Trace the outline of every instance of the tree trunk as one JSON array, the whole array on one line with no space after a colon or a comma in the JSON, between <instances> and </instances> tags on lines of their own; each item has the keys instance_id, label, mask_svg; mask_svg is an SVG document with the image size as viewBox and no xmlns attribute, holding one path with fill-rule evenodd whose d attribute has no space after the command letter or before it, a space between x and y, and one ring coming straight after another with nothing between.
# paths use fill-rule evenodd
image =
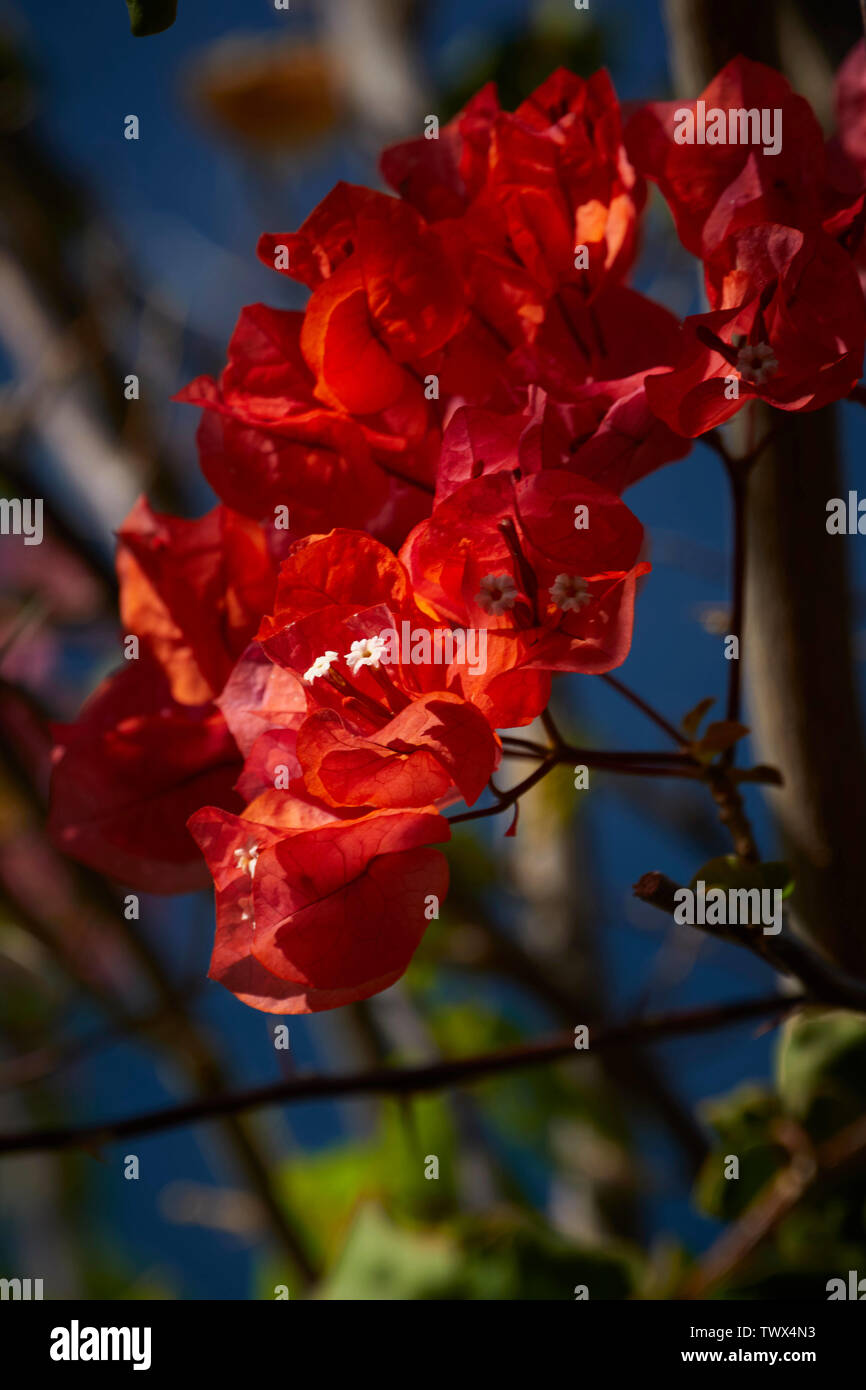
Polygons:
<instances>
[{"instance_id":1,"label":"tree trunk","mask_svg":"<svg viewBox=\"0 0 866 1390\"><path fill-rule=\"evenodd\" d=\"M854 675L845 540L826 533L827 499L843 495L833 409L792 416L778 443L765 450L751 474L746 505L746 592L744 640L740 648L749 695L749 714L760 759L778 766L784 777L784 788L771 794L786 854L796 879L795 909L798 926L851 972L866 976L866 933L862 929L861 863L866 836L866 795L863 740ZM734 0L721 8L707 0L666 0L676 90L685 98L694 98L718 69L736 53L779 67L778 6L770 1ZM755 439L782 418L779 412L757 409Z\"/></svg>"}]
</instances>

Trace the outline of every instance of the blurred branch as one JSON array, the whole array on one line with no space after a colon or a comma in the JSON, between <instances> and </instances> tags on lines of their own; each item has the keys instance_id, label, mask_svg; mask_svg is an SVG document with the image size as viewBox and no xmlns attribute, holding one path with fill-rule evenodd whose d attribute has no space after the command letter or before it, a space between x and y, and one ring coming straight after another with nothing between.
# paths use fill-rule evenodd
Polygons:
<instances>
[{"instance_id":1,"label":"blurred branch","mask_svg":"<svg viewBox=\"0 0 866 1390\"><path fill-rule=\"evenodd\" d=\"M833 1007L840 1007L866 1014L866 984L843 973L819 955L805 942L784 929L777 935L766 935L758 928L730 923L716 928L709 924L698 928L709 934L745 947L773 968L793 977L806 987L814 1001ZM652 871L643 875L633 887L634 896L672 915L677 905L675 896L680 886L659 871Z\"/></svg>"},{"instance_id":2,"label":"blurred branch","mask_svg":"<svg viewBox=\"0 0 866 1390\"><path fill-rule=\"evenodd\" d=\"M602 991L599 960L589 955L595 942L579 917L570 927L559 951L537 960L540 950L532 953L476 909L476 919L483 935L483 944L472 959L456 957L454 965L489 971L509 980L545 1005L563 1025L583 1019L591 1028L601 1015ZM679 1145L692 1172L696 1172L707 1155L707 1142L701 1125L681 1101L651 1057L640 1054L636 1046L601 1058L606 1071L622 1092L664 1123ZM576 918L578 901L585 908L586 876L581 876L582 895L571 892L561 898ZM545 897L538 906L543 910L546 931L550 926L551 900ZM526 876L518 882L522 895L527 896ZM538 848L534 846L534 862L538 863ZM568 868L576 868L572 857ZM522 832L525 840L525 817Z\"/></svg>"},{"instance_id":3,"label":"blurred branch","mask_svg":"<svg viewBox=\"0 0 866 1390\"><path fill-rule=\"evenodd\" d=\"M80 1147L92 1149L113 1141L153 1133L273 1105L366 1094L403 1095L439 1090L518 1070L572 1058L593 1056L615 1049L714 1030L768 1014L783 1017L806 1001L806 995L776 995L665 1014L597 1031L589 1049L577 1051L573 1034L509 1049L412 1067L398 1068L385 1067L363 1072L340 1075L300 1077L231 1094L224 1094L102 1124L44 1129L25 1133L0 1136L0 1154L52 1151Z\"/></svg>"},{"instance_id":4,"label":"blurred branch","mask_svg":"<svg viewBox=\"0 0 866 1390\"><path fill-rule=\"evenodd\" d=\"M180 985L173 980L137 923L127 920L122 910L120 889L116 891L100 875L68 862L73 879L91 915L95 912L135 963L156 994L165 1016L162 1038L203 1097L220 1096L228 1083L220 1059L196 1024ZM272 1182L267 1161L244 1117L228 1113L225 1118L225 1129L236 1159L269 1219L270 1231L308 1283L317 1276L305 1246ZM0 753L19 790L37 810L42 809L31 771L0 721ZM61 957L68 954L65 933L40 920L32 902L23 903L19 894L14 895L16 917ZM74 962L76 976L100 1005L107 1008L113 1021L123 1023L126 1011L82 972L80 960ZM34 717L39 715L33 696L27 696L28 708ZM0 691L8 698L15 687L0 681Z\"/></svg>"},{"instance_id":5,"label":"blurred branch","mask_svg":"<svg viewBox=\"0 0 866 1390\"><path fill-rule=\"evenodd\" d=\"M412 37L414 30L408 22L409 12L401 0L352 0L351 5L342 0L322 0L323 35L356 121L376 145L416 132L429 108L432 97L420 66Z\"/></svg>"},{"instance_id":6,"label":"blurred branch","mask_svg":"<svg viewBox=\"0 0 866 1390\"><path fill-rule=\"evenodd\" d=\"M675 742L682 747L686 746L688 741L684 734L673 726L667 719L654 709L642 698L617 678L609 674L602 674L601 679L609 686L625 698L642 712Z\"/></svg>"},{"instance_id":7,"label":"blurred branch","mask_svg":"<svg viewBox=\"0 0 866 1390\"><path fill-rule=\"evenodd\" d=\"M116 1024L82 1037L71 1038L65 1037L56 1043L42 1047L0 1063L0 1094L40 1081L53 1080L60 1071L97 1054L104 1049L144 1032L159 1029L170 1017L170 1011L164 1007L139 1016L120 1015ZM183 988L191 995L201 988L203 981L198 977ZM18 915L18 907L7 898L6 903L13 918ZM0 904L4 901L0 889Z\"/></svg>"},{"instance_id":8,"label":"blurred branch","mask_svg":"<svg viewBox=\"0 0 866 1390\"><path fill-rule=\"evenodd\" d=\"M862 1171L866 1165L866 1117L861 1117L811 1152L796 1152L789 1165L777 1174L750 1205L741 1218L720 1236L687 1279L677 1297L684 1299L701 1299L724 1279L746 1266L757 1250L806 1196L817 1189L831 1187Z\"/></svg>"},{"instance_id":9,"label":"blurred branch","mask_svg":"<svg viewBox=\"0 0 866 1390\"><path fill-rule=\"evenodd\" d=\"M151 36L164 31L175 23L177 11L177 0L126 0L132 34L137 37Z\"/></svg>"},{"instance_id":10,"label":"blurred branch","mask_svg":"<svg viewBox=\"0 0 866 1390\"><path fill-rule=\"evenodd\" d=\"M141 462L116 445L90 404L84 384L70 369L68 353L74 349L68 337L53 323L18 263L0 248L0 341L15 364L27 390L38 388L39 408L30 413L30 428L50 451L58 466L65 486L72 491L79 507L89 515L92 531L101 536L109 535L127 515L141 487Z\"/></svg>"}]
</instances>

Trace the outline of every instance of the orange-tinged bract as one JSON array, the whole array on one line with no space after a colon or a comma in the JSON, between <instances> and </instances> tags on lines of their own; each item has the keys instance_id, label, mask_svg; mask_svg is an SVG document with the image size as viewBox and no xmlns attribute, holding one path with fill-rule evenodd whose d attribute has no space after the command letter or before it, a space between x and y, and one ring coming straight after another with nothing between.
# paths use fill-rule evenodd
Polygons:
<instances>
[{"instance_id":1,"label":"orange-tinged bract","mask_svg":"<svg viewBox=\"0 0 866 1390\"><path fill-rule=\"evenodd\" d=\"M280 1014L330 1009L387 989L405 970L447 892L448 809L465 803L477 815L512 731L545 713L554 674L611 672L628 658L639 582L649 571L643 527L620 495L755 397L790 413L844 398L861 376L866 320L862 295L866 62L861 44L839 75L840 138L826 147L810 106L773 70L735 58L692 104L648 104L623 123L608 74L583 79L558 69L512 113L487 85L444 128L385 150L380 167L393 194L340 182L296 231L261 236L260 260L310 291L304 312L251 305L241 311L220 377L198 377L178 397L201 408L199 462L220 504L195 522L157 514L141 500L119 531L118 572L129 665L96 692L76 724L58 728L50 824L59 845L77 858L145 891L182 892L212 875L218 923L210 974L249 1006ZM709 311L684 321L624 282L636 256L647 178L662 189L685 247L702 261ZM684 114L696 127L711 106L723 128L767 107L783 121L781 141L681 139Z\"/></svg>"}]
</instances>

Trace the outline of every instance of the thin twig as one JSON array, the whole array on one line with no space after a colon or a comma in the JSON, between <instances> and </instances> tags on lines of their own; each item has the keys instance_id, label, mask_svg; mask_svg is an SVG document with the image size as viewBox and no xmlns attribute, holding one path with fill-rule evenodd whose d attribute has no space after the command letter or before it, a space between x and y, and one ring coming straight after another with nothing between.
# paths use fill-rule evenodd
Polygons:
<instances>
[{"instance_id":1,"label":"thin twig","mask_svg":"<svg viewBox=\"0 0 866 1390\"><path fill-rule=\"evenodd\" d=\"M451 824L459 823L499 814L515 804L521 795L528 791L546 776L556 763L554 756L550 753L533 773L507 792L498 794L498 802L492 807L479 808L452 816L447 818Z\"/></svg>"},{"instance_id":2,"label":"thin twig","mask_svg":"<svg viewBox=\"0 0 866 1390\"><path fill-rule=\"evenodd\" d=\"M540 717L542 724L550 739L551 745L554 749L562 749L565 745L565 740L560 732L549 707L549 705L542 713Z\"/></svg>"},{"instance_id":3,"label":"thin twig","mask_svg":"<svg viewBox=\"0 0 866 1390\"><path fill-rule=\"evenodd\" d=\"M490 787L497 799L492 806L481 807L446 818L453 824L495 816L509 809L555 767L571 763L623 775L656 778L672 778L708 782L720 809L720 818L731 828L738 856L751 861L757 857L736 784L745 782L779 786L781 780L776 770L762 765L747 769L732 769L728 774L716 767L707 767L689 759L688 755L639 753L585 749L563 745L557 750L549 751L534 772L506 792L500 791L491 780ZM535 757L530 751L518 750L508 755L519 759ZM660 760L657 766L649 762L651 758Z\"/></svg>"},{"instance_id":4,"label":"thin twig","mask_svg":"<svg viewBox=\"0 0 866 1390\"><path fill-rule=\"evenodd\" d=\"M677 730L669 721L651 706L645 700L616 678L607 673L600 677L604 681L638 708L680 746L684 747L688 745L688 740L681 731Z\"/></svg>"},{"instance_id":5,"label":"thin twig","mask_svg":"<svg viewBox=\"0 0 866 1390\"><path fill-rule=\"evenodd\" d=\"M117 1120L77 1127L58 1127L0 1136L0 1154L56 1151L71 1148L97 1149L105 1144L275 1105L371 1094L400 1095L439 1090L514 1071L576 1057L596 1055L602 1051L714 1030L766 1015L785 1016L805 1001L805 996L774 995L664 1014L596 1031L587 1050L576 1050L573 1033L508 1049L405 1068L384 1067L356 1073L299 1077L231 1094L217 1095Z\"/></svg>"}]
</instances>

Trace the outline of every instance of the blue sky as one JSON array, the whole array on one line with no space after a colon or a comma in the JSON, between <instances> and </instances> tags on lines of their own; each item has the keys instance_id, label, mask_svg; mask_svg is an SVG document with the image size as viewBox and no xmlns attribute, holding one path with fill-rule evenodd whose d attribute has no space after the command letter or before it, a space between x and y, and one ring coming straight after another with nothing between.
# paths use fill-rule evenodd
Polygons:
<instances>
[{"instance_id":1,"label":"blue sky","mask_svg":"<svg viewBox=\"0 0 866 1390\"><path fill-rule=\"evenodd\" d=\"M255 238L266 228L240 161L200 128L185 108L181 86L186 64L210 42L232 31L283 31L288 21L266 0L180 0L178 24L158 39L132 40L122 0L49 0L27 17L22 4L12 8L41 73L43 130L62 157L86 179L147 282L161 286L186 305L191 320L224 343L243 304L260 298L281 303L282 288L255 259ZM639 600L634 645L623 678L675 720L705 696L723 697L726 669L719 638L708 635L696 618L701 604L724 604L727 591L728 506L722 469L710 451L698 446L689 458L648 478L625 497L650 533L654 571ZM141 1144L144 1175L133 1200L121 1178L102 1172L96 1177L96 1205L136 1269L164 1270L185 1296L243 1297L248 1289L249 1253L206 1231L173 1226L159 1215L158 1194L173 1179L208 1181L208 1154L218 1138L207 1131L174 1133ZM658 867L682 882L697 868L693 849L672 840L662 822L628 804L609 780L591 796L591 834L600 876L605 885L603 939L614 999L624 1012L639 996L660 945L658 925L636 917L629 886L644 872ZM607 62L623 100L665 95L666 60L659 6L652 0L628 4L592 2L611 41ZM690 1099L716 1094L767 1070L769 1045L747 1028L659 1049L679 1090ZM95 1116L157 1105L176 1095L173 1078L153 1070L151 1058L125 1046L70 1074L81 1103ZM520 24L528 7L520 0L440 0L430 8L423 49L433 74L440 75L459 47ZM203 1013L231 1053L239 1075L264 1080L276 1074L264 1019L211 984L203 995ZM663 1001L667 1005L731 998L771 985L766 972L748 957L715 947ZM203 972L210 946L211 903L199 898L176 905L150 901L146 926L164 950ZM592 677L577 680L580 716L605 747L647 746L648 729L639 715ZM691 1212L668 1150L658 1136L647 1136L657 1185L651 1201L652 1225L700 1243L710 1229ZM334 148L318 166L290 173L278 215L299 221L337 177L374 178L341 148ZM293 1050L297 1064L328 1063L329 1025L317 1018L292 1022ZM293 1137L304 1146L321 1144L338 1131L334 1110L307 1107L291 1113ZM194 466L194 412L175 407L170 416L173 441L189 455L188 496L203 507L208 503ZM846 450L851 461L864 447L861 419L845 407ZM659 239L638 274L640 288L659 285L670 269L653 260ZM133 112L141 122L140 141L123 140L123 118ZM272 1128L282 1143L288 1139L286 1122L275 1116ZM764 846L771 850L765 816L757 810Z\"/></svg>"}]
</instances>

